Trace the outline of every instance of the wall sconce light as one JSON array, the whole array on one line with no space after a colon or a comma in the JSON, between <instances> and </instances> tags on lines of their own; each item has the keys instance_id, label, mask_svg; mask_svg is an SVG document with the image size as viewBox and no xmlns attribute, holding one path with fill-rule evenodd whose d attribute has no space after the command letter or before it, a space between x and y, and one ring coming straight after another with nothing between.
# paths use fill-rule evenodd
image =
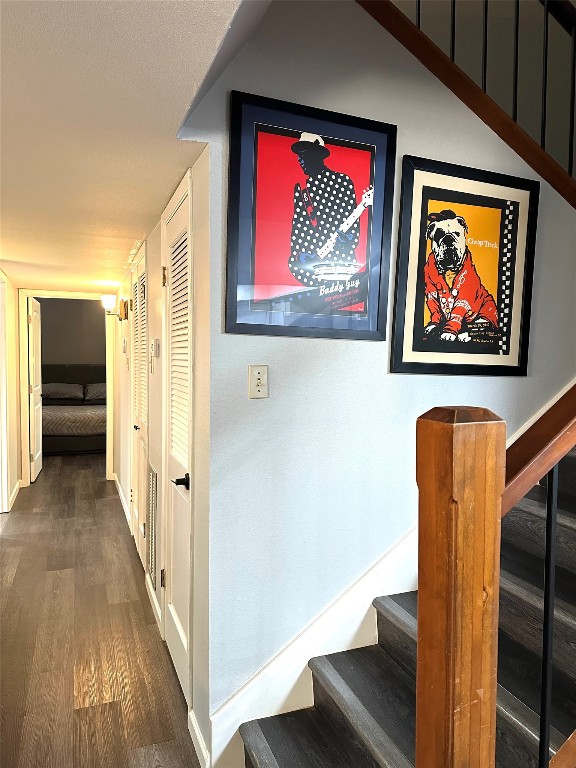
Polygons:
<instances>
[{"instance_id":1,"label":"wall sconce light","mask_svg":"<svg viewBox=\"0 0 576 768\"><path fill-rule=\"evenodd\" d=\"M114 308L116 307L117 297L110 294L110 295L101 295L101 302L105 310L107 315L118 317L119 321L126 320L128 316L128 302L124 300L120 300L117 313L113 312Z\"/></svg>"}]
</instances>

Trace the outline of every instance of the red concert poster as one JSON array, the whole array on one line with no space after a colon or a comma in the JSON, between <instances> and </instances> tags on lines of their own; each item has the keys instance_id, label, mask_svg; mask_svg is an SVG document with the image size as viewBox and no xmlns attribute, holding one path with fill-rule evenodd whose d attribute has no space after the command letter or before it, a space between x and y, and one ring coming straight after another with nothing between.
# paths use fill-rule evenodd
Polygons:
<instances>
[{"instance_id":1,"label":"red concert poster","mask_svg":"<svg viewBox=\"0 0 576 768\"><path fill-rule=\"evenodd\" d=\"M383 340L386 322L385 311L389 258L389 242L396 128L388 125L240 93L232 93L226 323L227 332L375 339Z\"/></svg>"}]
</instances>

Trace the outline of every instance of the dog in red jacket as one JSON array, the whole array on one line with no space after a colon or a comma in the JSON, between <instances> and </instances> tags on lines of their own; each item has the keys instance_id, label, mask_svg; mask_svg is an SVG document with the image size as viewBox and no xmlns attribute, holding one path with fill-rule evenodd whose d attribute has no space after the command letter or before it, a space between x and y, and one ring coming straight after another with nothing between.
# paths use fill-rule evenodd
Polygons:
<instances>
[{"instance_id":1,"label":"dog in red jacket","mask_svg":"<svg viewBox=\"0 0 576 768\"><path fill-rule=\"evenodd\" d=\"M431 242L431 250L424 269L426 302L431 318L424 330L427 336L436 330L442 340L452 342L456 340L467 342L472 339L467 329L474 324L488 329L498 329L498 313L494 298L483 285L474 265L466 240L468 229L465 219L449 209L429 214L426 236Z\"/></svg>"}]
</instances>

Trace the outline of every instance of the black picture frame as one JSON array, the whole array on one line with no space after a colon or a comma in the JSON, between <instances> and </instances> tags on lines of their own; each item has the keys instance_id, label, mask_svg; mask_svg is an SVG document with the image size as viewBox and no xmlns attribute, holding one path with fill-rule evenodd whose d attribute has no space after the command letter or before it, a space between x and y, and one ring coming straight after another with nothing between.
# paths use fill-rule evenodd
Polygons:
<instances>
[{"instance_id":1,"label":"black picture frame","mask_svg":"<svg viewBox=\"0 0 576 768\"><path fill-rule=\"evenodd\" d=\"M513 376L527 376L533 272L540 185L537 181L406 155L403 159L400 221L390 368L392 373Z\"/></svg>"},{"instance_id":2,"label":"black picture frame","mask_svg":"<svg viewBox=\"0 0 576 768\"><path fill-rule=\"evenodd\" d=\"M374 340L385 340L397 126L240 92L230 92L230 148L225 331L230 333ZM322 164L318 173L311 172L302 158ZM345 233L342 229L350 216L357 217ZM359 186L366 180L370 181L363 194Z\"/></svg>"}]
</instances>

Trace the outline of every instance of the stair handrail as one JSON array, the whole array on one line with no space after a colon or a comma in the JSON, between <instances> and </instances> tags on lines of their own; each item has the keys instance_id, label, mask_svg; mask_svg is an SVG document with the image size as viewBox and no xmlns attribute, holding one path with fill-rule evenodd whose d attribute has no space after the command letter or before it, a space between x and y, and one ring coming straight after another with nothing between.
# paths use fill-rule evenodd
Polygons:
<instances>
[{"instance_id":1,"label":"stair handrail","mask_svg":"<svg viewBox=\"0 0 576 768\"><path fill-rule=\"evenodd\" d=\"M506 451L506 484L502 500L502 516L506 515L526 494L533 487L576 445L576 385L574 385L527 429Z\"/></svg>"},{"instance_id":2,"label":"stair handrail","mask_svg":"<svg viewBox=\"0 0 576 768\"><path fill-rule=\"evenodd\" d=\"M391 34L499 136L573 207L576 208L576 180L555 160L473 80L462 70L390 0L355 0L377 22ZM572 63L573 69L576 49L576 36L573 32L572 53ZM571 104L574 105L575 79L573 74L571 82ZM569 169L574 169L574 152L570 144ZM545 109L544 105L542 125L543 139L546 131ZM574 118L571 114L570 137L574 137ZM454 16L452 20L451 49L453 54ZM484 27L486 31L486 9Z\"/></svg>"}]
</instances>

